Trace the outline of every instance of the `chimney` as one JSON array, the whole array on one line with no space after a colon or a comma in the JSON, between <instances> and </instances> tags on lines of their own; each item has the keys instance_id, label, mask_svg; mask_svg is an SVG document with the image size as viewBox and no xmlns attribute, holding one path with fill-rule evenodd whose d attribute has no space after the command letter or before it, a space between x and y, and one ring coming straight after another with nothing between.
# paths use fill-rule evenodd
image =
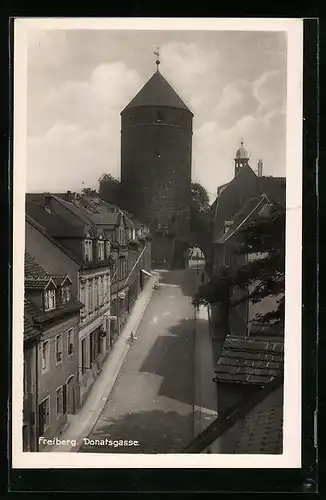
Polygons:
<instances>
[{"instance_id":1,"label":"chimney","mask_svg":"<svg viewBox=\"0 0 326 500\"><path fill-rule=\"evenodd\" d=\"M263 161L260 159L258 162L258 177L262 177L263 171Z\"/></svg>"}]
</instances>

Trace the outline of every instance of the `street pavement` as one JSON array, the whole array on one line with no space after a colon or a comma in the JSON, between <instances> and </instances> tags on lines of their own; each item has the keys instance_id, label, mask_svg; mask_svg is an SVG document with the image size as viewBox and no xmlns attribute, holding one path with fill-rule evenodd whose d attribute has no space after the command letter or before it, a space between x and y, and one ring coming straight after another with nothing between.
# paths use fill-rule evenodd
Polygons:
<instances>
[{"instance_id":1,"label":"street pavement","mask_svg":"<svg viewBox=\"0 0 326 500\"><path fill-rule=\"evenodd\" d=\"M136 333L136 337L130 348L114 387L100 416L84 444L79 451L83 453L178 453L194 437L195 359L194 353L195 339L195 313L191 301L200 279L195 266L186 270L161 272L161 286L154 293ZM94 444L93 440L106 440L114 441L124 440L138 441L138 446L123 446L113 447L107 444Z\"/></svg>"}]
</instances>

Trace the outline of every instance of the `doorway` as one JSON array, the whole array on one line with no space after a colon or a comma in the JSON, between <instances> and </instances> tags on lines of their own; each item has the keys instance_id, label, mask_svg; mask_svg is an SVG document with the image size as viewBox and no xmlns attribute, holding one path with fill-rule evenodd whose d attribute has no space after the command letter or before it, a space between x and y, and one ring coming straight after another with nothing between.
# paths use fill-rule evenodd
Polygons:
<instances>
[{"instance_id":1,"label":"doorway","mask_svg":"<svg viewBox=\"0 0 326 500\"><path fill-rule=\"evenodd\" d=\"M76 407L75 396L75 378L73 374L68 380L66 384L66 399L67 413L70 414L75 414Z\"/></svg>"}]
</instances>

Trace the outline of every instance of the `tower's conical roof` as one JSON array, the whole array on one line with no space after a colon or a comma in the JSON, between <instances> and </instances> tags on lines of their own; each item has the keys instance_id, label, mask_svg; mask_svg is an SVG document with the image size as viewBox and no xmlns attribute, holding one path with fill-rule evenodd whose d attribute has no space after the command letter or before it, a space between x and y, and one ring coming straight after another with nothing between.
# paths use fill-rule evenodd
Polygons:
<instances>
[{"instance_id":1,"label":"tower's conical roof","mask_svg":"<svg viewBox=\"0 0 326 500\"><path fill-rule=\"evenodd\" d=\"M186 110L190 112L189 108L186 105L181 99L172 87L162 75L159 71L156 71L138 93L122 111L133 108L143 106L159 106L172 107Z\"/></svg>"}]
</instances>

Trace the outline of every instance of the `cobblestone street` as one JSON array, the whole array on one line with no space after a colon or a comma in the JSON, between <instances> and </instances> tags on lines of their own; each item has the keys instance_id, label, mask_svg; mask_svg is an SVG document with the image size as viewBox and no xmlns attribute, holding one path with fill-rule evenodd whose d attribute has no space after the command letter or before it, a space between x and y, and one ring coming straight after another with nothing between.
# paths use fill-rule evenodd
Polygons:
<instances>
[{"instance_id":1,"label":"cobblestone street","mask_svg":"<svg viewBox=\"0 0 326 500\"><path fill-rule=\"evenodd\" d=\"M177 452L193 438L194 369L194 310L191 304L191 297L196 288L198 277L195 268L184 271L174 271L162 272L160 289L155 290L150 303L137 331L136 338L129 351L113 390L101 415L89 436L89 439L136 440L140 443L138 447L120 447L83 445L79 452L158 453Z\"/></svg>"}]
</instances>

